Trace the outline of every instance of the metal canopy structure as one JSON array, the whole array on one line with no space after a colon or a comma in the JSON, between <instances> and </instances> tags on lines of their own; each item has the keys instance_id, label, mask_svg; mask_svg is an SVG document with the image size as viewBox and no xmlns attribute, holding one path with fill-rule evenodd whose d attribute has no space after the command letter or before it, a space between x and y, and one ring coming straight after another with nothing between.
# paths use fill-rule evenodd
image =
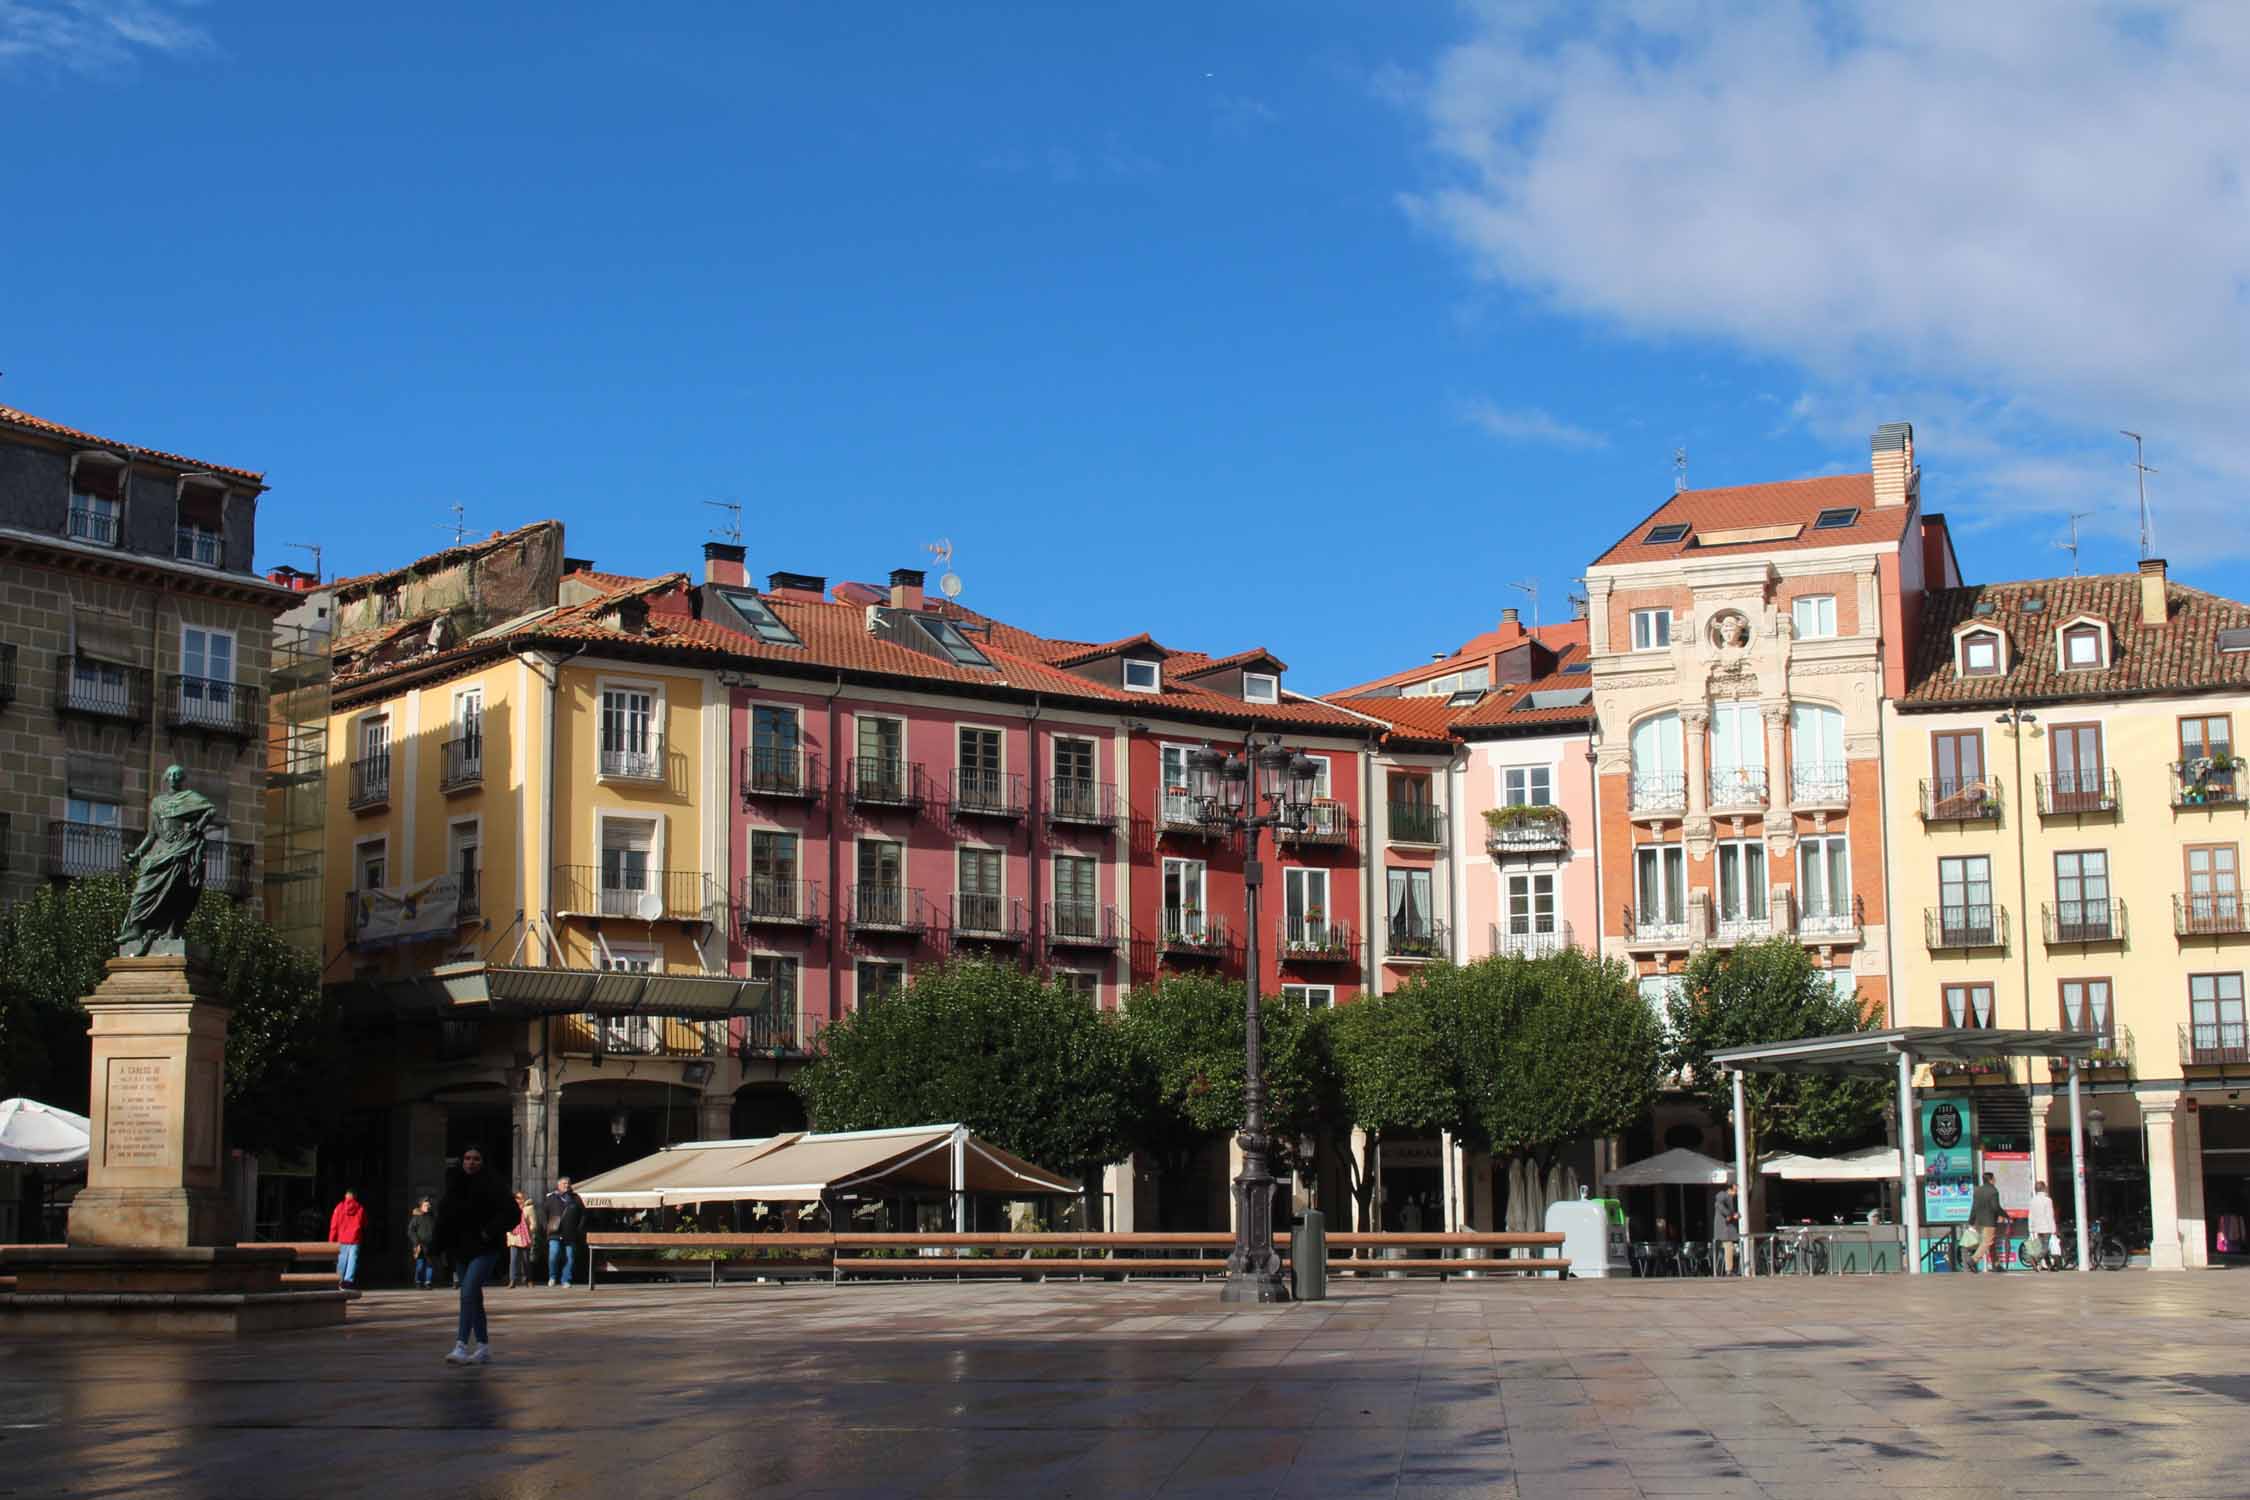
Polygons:
<instances>
[{"instance_id":1,"label":"metal canopy structure","mask_svg":"<svg viewBox=\"0 0 2250 1500\"><path fill-rule=\"evenodd\" d=\"M480 961L438 965L429 974L443 989L449 1008L458 1014L479 1012L507 1018L579 1013L609 1016L656 1015L683 1017L722 1017L763 1011L771 996L771 982L714 975L488 964Z\"/></svg>"},{"instance_id":2,"label":"metal canopy structure","mask_svg":"<svg viewBox=\"0 0 2250 1500\"><path fill-rule=\"evenodd\" d=\"M745 1140L677 1143L575 1185L590 1208L640 1208L735 1200L826 1201L834 1192L895 1193L911 1190L946 1192L964 1226L967 1193L1077 1194L1079 1182L1040 1167L972 1135L965 1125L937 1125L838 1133L795 1133Z\"/></svg>"},{"instance_id":3,"label":"metal canopy structure","mask_svg":"<svg viewBox=\"0 0 2250 1500\"><path fill-rule=\"evenodd\" d=\"M2079 1270L2091 1271L2080 1081L2083 1062L2107 1043L2091 1032L1985 1028L1907 1027L1725 1049L1712 1053L1712 1063L1733 1075L1733 1108L1737 1183L1750 1183L1744 1089L1745 1073L1823 1074L1897 1080L1899 1108L1899 1188L1905 1239L1903 1259L1909 1274L1921 1273L1918 1121L1913 1070L1924 1062L1963 1062L2020 1056L2059 1058L2068 1061L2074 1199ZM1744 1254L1743 1266L1754 1275L1754 1257Z\"/></svg>"}]
</instances>

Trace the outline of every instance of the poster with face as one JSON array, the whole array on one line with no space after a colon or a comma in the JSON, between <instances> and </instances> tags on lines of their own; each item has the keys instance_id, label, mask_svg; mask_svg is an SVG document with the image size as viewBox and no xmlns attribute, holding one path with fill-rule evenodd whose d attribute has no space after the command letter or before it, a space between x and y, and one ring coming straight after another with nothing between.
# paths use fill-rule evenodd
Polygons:
<instances>
[{"instance_id":1,"label":"poster with face","mask_svg":"<svg viewBox=\"0 0 2250 1500\"><path fill-rule=\"evenodd\" d=\"M1975 1184L1974 1101L1950 1099L1923 1099L1920 1103L1920 1136L1923 1173L1923 1222L1934 1225L1967 1223Z\"/></svg>"}]
</instances>

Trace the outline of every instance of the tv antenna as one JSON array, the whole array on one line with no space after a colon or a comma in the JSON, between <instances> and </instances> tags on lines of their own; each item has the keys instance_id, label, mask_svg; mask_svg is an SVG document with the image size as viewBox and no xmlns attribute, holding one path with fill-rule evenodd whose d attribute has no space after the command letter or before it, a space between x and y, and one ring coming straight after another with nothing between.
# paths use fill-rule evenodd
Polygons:
<instances>
[{"instance_id":1,"label":"tv antenna","mask_svg":"<svg viewBox=\"0 0 2250 1500\"><path fill-rule=\"evenodd\" d=\"M705 506L719 509L728 513L728 520L713 527L713 535L730 544L738 546L742 544L741 514L743 507L739 502L707 501L702 502Z\"/></svg>"},{"instance_id":2,"label":"tv antenna","mask_svg":"<svg viewBox=\"0 0 2250 1500\"><path fill-rule=\"evenodd\" d=\"M2120 429L2121 434L2130 438L2135 443L2135 458L2133 466L2137 472L2139 489L2140 557L2142 561L2148 560L2153 550L2150 516L2146 496L2146 474L2158 471L2142 462L2143 437L2138 432Z\"/></svg>"},{"instance_id":3,"label":"tv antenna","mask_svg":"<svg viewBox=\"0 0 2250 1500\"><path fill-rule=\"evenodd\" d=\"M310 554L312 561L312 570L314 583L322 582L322 567L323 549L319 544L290 543L284 545L290 549L306 551Z\"/></svg>"},{"instance_id":4,"label":"tv antenna","mask_svg":"<svg viewBox=\"0 0 2250 1500\"><path fill-rule=\"evenodd\" d=\"M453 545L457 547L464 543L466 534L464 506L460 503L456 502L447 507L453 514L454 518L451 523L438 523L438 529L453 532Z\"/></svg>"},{"instance_id":5,"label":"tv antenna","mask_svg":"<svg viewBox=\"0 0 2250 1500\"><path fill-rule=\"evenodd\" d=\"M2068 542L2060 541L2053 543L2057 548L2068 551L2072 557L2072 578L2079 577L2079 555L2078 522L2095 514L2095 512L2069 513L2068 520L2070 535Z\"/></svg>"},{"instance_id":6,"label":"tv antenna","mask_svg":"<svg viewBox=\"0 0 2250 1500\"><path fill-rule=\"evenodd\" d=\"M1674 478L1674 493L1684 492L1688 486L1688 449L1683 445L1676 448L1673 456Z\"/></svg>"},{"instance_id":7,"label":"tv antenna","mask_svg":"<svg viewBox=\"0 0 2250 1500\"><path fill-rule=\"evenodd\" d=\"M942 538L926 547L938 565L945 570L939 580L939 589L949 599L957 599L963 587L962 580L952 569L953 546L949 538Z\"/></svg>"},{"instance_id":8,"label":"tv antenna","mask_svg":"<svg viewBox=\"0 0 2250 1500\"><path fill-rule=\"evenodd\" d=\"M1528 579L1511 583L1507 586L1530 596L1533 628L1537 629L1540 623L1539 604L1540 589L1536 579Z\"/></svg>"}]
</instances>

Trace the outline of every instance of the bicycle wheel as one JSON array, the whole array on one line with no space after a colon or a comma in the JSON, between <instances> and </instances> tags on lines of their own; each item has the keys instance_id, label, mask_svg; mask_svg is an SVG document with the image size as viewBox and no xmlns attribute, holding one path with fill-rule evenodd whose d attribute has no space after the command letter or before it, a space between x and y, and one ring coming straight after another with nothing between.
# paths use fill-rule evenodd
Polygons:
<instances>
[{"instance_id":1,"label":"bicycle wheel","mask_svg":"<svg viewBox=\"0 0 2250 1500\"><path fill-rule=\"evenodd\" d=\"M1816 1239L1808 1242L1805 1252L1807 1269L1810 1274L1819 1275L1827 1274L1829 1267L1829 1259L1828 1248L1824 1242Z\"/></svg>"},{"instance_id":2,"label":"bicycle wheel","mask_svg":"<svg viewBox=\"0 0 2250 1500\"><path fill-rule=\"evenodd\" d=\"M2098 1266L2105 1271L2123 1271L2129 1262L2129 1253L2123 1241L2116 1236L2104 1235L2095 1248Z\"/></svg>"}]
</instances>

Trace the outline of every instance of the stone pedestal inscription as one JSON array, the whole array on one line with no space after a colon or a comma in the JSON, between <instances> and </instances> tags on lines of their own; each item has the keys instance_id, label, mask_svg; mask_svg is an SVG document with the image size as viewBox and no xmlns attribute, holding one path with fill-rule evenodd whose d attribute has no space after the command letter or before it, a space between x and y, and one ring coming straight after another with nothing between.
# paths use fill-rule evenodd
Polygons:
<instances>
[{"instance_id":1,"label":"stone pedestal inscription","mask_svg":"<svg viewBox=\"0 0 2250 1500\"><path fill-rule=\"evenodd\" d=\"M104 1122L104 1163L111 1167L161 1167L166 1161L170 1145L166 1101L169 1090L169 1060L162 1058L111 1058L109 1063Z\"/></svg>"}]
</instances>

